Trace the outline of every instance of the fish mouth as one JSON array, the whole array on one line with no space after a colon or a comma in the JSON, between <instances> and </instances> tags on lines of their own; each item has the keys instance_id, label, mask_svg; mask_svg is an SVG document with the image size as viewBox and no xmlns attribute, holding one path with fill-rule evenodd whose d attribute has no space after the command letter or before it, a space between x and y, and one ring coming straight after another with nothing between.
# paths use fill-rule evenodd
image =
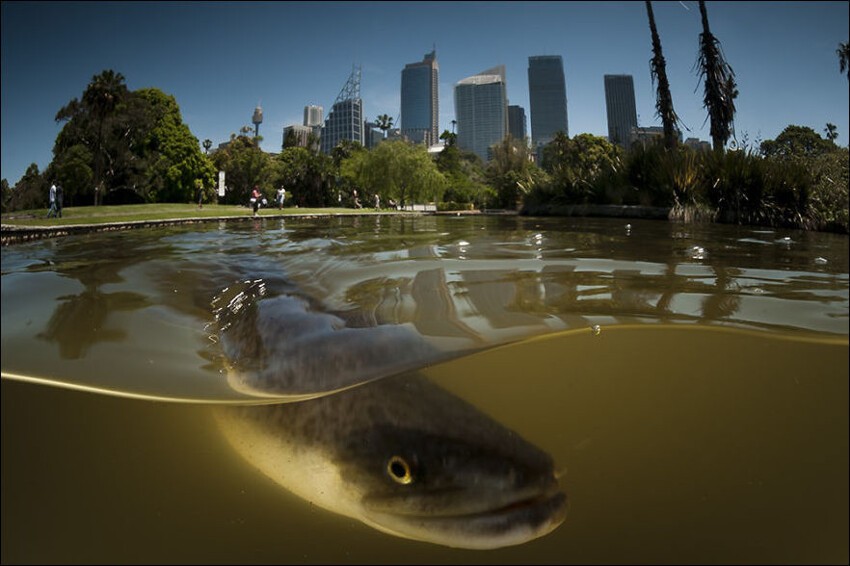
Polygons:
<instances>
[{"instance_id":1,"label":"fish mouth","mask_svg":"<svg viewBox=\"0 0 850 566\"><path fill-rule=\"evenodd\" d=\"M461 504L457 513L448 508L430 512L396 512L382 511L368 514L369 523L375 528L394 535L457 548L478 549L490 549L522 544L550 533L565 521L569 502L565 493L555 487L540 493L530 494L490 507L475 505L476 509L466 509L466 505Z\"/></svg>"}]
</instances>

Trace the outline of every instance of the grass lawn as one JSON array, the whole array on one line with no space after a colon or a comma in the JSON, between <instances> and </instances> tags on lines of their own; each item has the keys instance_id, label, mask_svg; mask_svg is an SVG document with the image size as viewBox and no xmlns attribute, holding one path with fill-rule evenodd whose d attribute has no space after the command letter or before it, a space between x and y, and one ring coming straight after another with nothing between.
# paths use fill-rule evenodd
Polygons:
<instances>
[{"instance_id":1,"label":"grass lawn","mask_svg":"<svg viewBox=\"0 0 850 566\"><path fill-rule=\"evenodd\" d=\"M20 211L2 214L2 224L10 226L35 227L48 227L93 224L120 223L205 218L252 217L252 210L246 206L231 205L205 204L200 210L196 204L142 204L132 205L69 207L63 208L63 218L47 218L47 209ZM259 215L265 217L294 215L331 214L364 214L375 213L374 209L326 208L302 208L286 207L282 210L275 207L261 208Z\"/></svg>"}]
</instances>

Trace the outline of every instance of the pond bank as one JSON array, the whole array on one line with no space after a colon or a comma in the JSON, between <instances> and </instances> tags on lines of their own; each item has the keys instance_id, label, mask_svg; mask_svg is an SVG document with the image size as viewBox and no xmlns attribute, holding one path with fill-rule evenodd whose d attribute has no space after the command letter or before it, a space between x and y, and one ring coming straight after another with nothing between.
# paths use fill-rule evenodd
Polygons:
<instances>
[{"instance_id":1,"label":"pond bank","mask_svg":"<svg viewBox=\"0 0 850 566\"><path fill-rule=\"evenodd\" d=\"M670 209L665 207L614 205L546 205L525 206L521 211L489 209L481 210L436 211L365 211L359 214L355 213L313 212L301 214L284 213L260 214L259 219L290 218L295 219L349 216L411 216L444 215L456 216L467 215L508 215L582 217L603 217L668 220ZM44 238L48 238L87 233L124 230L136 228L171 226L185 224L232 221L243 221L251 216L230 216L196 217L99 223L73 224L54 226L20 226L4 224L0 227L0 244L6 245Z\"/></svg>"}]
</instances>

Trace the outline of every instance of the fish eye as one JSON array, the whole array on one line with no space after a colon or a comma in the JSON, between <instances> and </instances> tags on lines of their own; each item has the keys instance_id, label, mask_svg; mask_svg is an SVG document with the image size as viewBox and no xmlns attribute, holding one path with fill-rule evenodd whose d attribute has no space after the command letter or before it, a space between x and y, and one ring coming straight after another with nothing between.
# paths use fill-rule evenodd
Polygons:
<instances>
[{"instance_id":1,"label":"fish eye","mask_svg":"<svg viewBox=\"0 0 850 566\"><path fill-rule=\"evenodd\" d=\"M387 472L392 479L398 483L404 485L412 483L413 479L410 466L405 459L399 456L392 456L387 463Z\"/></svg>"}]
</instances>

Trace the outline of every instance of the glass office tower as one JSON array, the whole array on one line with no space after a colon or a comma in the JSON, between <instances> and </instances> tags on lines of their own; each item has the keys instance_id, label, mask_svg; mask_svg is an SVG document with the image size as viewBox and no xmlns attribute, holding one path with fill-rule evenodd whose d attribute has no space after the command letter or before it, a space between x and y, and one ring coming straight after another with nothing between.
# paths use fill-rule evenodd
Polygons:
<instances>
[{"instance_id":1,"label":"glass office tower","mask_svg":"<svg viewBox=\"0 0 850 566\"><path fill-rule=\"evenodd\" d=\"M632 75L604 75L604 81L608 128L608 138L611 143L616 144L628 149L631 144L632 130L638 127L633 80Z\"/></svg>"},{"instance_id":2,"label":"glass office tower","mask_svg":"<svg viewBox=\"0 0 850 566\"><path fill-rule=\"evenodd\" d=\"M439 139L439 67L436 60L436 51L425 54L423 61L406 65L402 71L401 80L401 101L400 130L402 135L415 142L419 143L423 142L429 145L437 143Z\"/></svg>"},{"instance_id":3,"label":"glass office tower","mask_svg":"<svg viewBox=\"0 0 850 566\"><path fill-rule=\"evenodd\" d=\"M454 90L455 106L455 115L457 123L457 144L461 149L474 152L485 161L490 159L489 148L503 141L507 133L507 98L505 72L505 66L501 65L464 79L457 83Z\"/></svg>"},{"instance_id":4,"label":"glass office tower","mask_svg":"<svg viewBox=\"0 0 850 566\"><path fill-rule=\"evenodd\" d=\"M535 147L549 143L559 131L568 136L568 125L567 102L563 64L561 56L529 56L528 74L532 141Z\"/></svg>"}]
</instances>

